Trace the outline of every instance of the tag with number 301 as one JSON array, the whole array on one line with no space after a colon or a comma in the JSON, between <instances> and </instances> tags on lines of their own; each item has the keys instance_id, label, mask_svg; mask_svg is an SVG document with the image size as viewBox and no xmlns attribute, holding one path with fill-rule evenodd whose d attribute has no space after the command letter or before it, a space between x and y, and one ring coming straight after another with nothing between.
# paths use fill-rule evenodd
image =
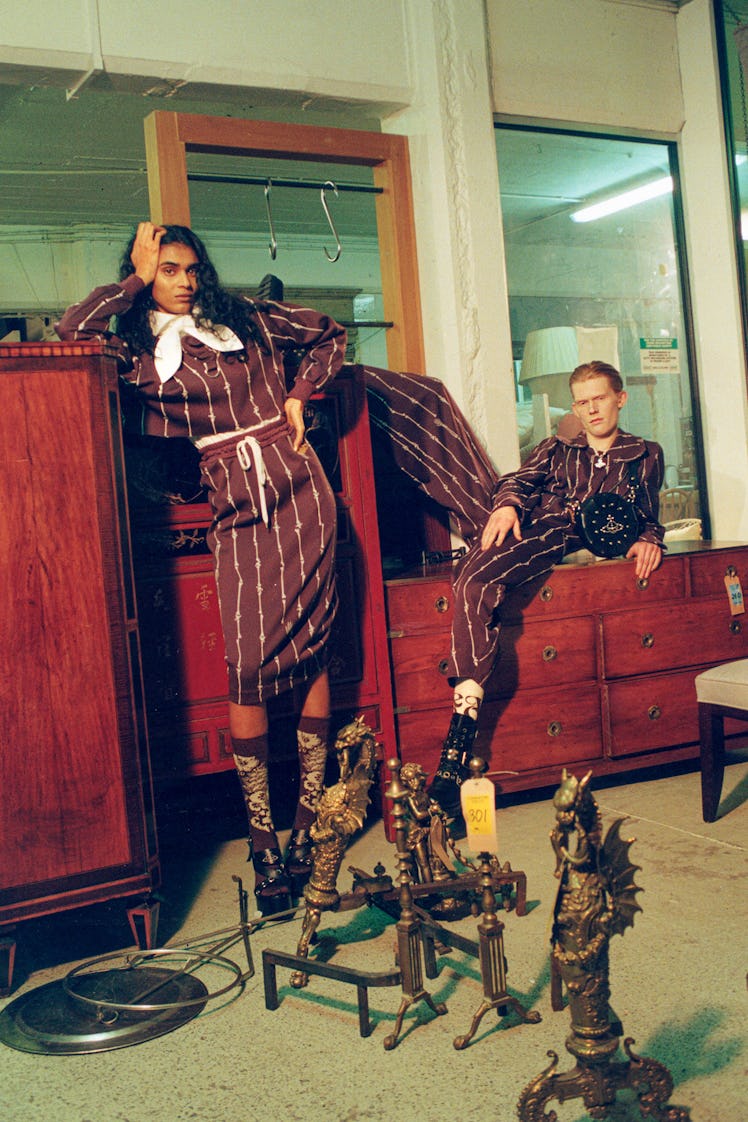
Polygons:
<instances>
[{"instance_id":1,"label":"tag with number 301","mask_svg":"<svg viewBox=\"0 0 748 1122\"><path fill-rule=\"evenodd\" d=\"M461 789L461 806L467 829L467 845L475 854L485 852L495 854L498 850L495 801L496 795L494 784L488 778L468 778L463 783Z\"/></svg>"},{"instance_id":2,"label":"tag with number 301","mask_svg":"<svg viewBox=\"0 0 748 1122\"><path fill-rule=\"evenodd\" d=\"M742 588L739 576L735 568L731 565L727 570L724 580L725 586L727 591L731 615L743 614L745 610L744 600Z\"/></svg>"}]
</instances>

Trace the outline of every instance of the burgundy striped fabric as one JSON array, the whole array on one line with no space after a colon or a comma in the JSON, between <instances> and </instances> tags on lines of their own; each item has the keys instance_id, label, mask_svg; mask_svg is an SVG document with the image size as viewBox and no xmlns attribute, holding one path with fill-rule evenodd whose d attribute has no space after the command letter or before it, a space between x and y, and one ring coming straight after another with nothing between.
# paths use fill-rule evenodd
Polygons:
<instances>
[{"instance_id":1,"label":"burgundy striped fabric","mask_svg":"<svg viewBox=\"0 0 748 1122\"><path fill-rule=\"evenodd\" d=\"M662 544L664 529L658 521L659 492L664 476L664 456L659 445L620 431L614 445L602 458L588 445L585 433L569 438L550 437L540 442L520 469L503 477L495 487L491 505L494 509L504 505L517 507L521 521L521 542L510 534L500 547L482 551L478 541L457 564L454 585L455 606L452 629L452 646L447 673L448 679L471 678L483 686L493 670L498 652L500 608L507 590L548 572L567 553L583 548L574 531L574 516L580 502L598 491L612 492L635 501L642 523L641 540ZM636 465L637 489L632 494L630 466Z\"/></svg>"},{"instance_id":2,"label":"burgundy striped fabric","mask_svg":"<svg viewBox=\"0 0 748 1122\"><path fill-rule=\"evenodd\" d=\"M657 497L664 473L661 447L621 431L602 468L595 467L585 434L543 440L519 470L500 478L446 387L434 378L364 366L371 423L386 437L395 462L424 493L450 512L456 529L471 548L456 566L454 622L449 676L488 680L497 654L499 610L507 589L546 572L568 552L581 546L573 531L574 507L596 489L627 493L630 463L637 462L639 486L636 498L644 524L643 540L662 542ZM337 605L333 577L335 509L332 493L314 452L295 454L285 430L262 449L267 479L264 489L270 528L263 523L257 472L240 467L232 446L205 449L201 463L216 517L211 533L230 676L230 697L250 705L316 675L325 663L327 641ZM286 394L282 352L291 346L306 351L290 393L304 401L335 374L343 359L345 332L339 325L311 310L271 302L256 306L257 321L268 351L249 340L245 351L218 353L188 336L182 340L183 363L175 376L162 385L150 354L133 358L118 340L123 377L138 388L146 433L197 439L278 420ZM142 284L132 276L120 285L102 287L66 312L56 330L64 341L107 337L110 317L127 310ZM482 552L477 539L491 510L506 503L520 510L523 540L508 539L501 548Z\"/></svg>"},{"instance_id":3,"label":"burgundy striped fabric","mask_svg":"<svg viewBox=\"0 0 748 1122\"><path fill-rule=\"evenodd\" d=\"M468 543L480 532L491 510L491 499L498 477L486 453L447 389L440 381L426 376L403 373L363 366L371 424L384 434L396 464L423 492L448 511L460 536Z\"/></svg>"},{"instance_id":4,"label":"burgundy striped fabric","mask_svg":"<svg viewBox=\"0 0 748 1122\"><path fill-rule=\"evenodd\" d=\"M256 465L241 467L233 443L207 447L201 458L201 473L208 488L214 517L209 540L213 554L228 667L230 699L240 704L256 704L315 677L326 664L328 638L337 607L334 571L336 516L334 496L317 456L310 448L294 453L288 426L281 423L286 396L284 351L303 350L290 395L305 401L336 374L344 359L346 332L335 321L311 309L270 302L253 305L264 348L251 339L240 352L218 352L186 335L182 341L182 364L175 375L162 384L151 354L132 355L125 343L109 333L110 317L126 312L143 283L133 275L120 284L101 287L66 311L56 329L64 341L107 337L118 349L122 377L137 388L144 433L197 439L260 425L269 427L271 441L261 449L266 482L260 480ZM269 526L262 517L260 487L264 492Z\"/></svg>"}]
</instances>

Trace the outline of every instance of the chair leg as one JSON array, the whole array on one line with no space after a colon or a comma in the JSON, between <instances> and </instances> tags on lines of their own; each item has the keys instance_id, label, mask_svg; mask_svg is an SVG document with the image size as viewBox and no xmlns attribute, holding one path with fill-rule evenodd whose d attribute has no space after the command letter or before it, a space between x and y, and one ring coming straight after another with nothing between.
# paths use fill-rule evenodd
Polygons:
<instances>
[{"instance_id":1,"label":"chair leg","mask_svg":"<svg viewBox=\"0 0 748 1122\"><path fill-rule=\"evenodd\" d=\"M698 704L699 717L701 779L703 820L711 823L716 820L720 799L724 773L724 717L718 709L706 703Z\"/></svg>"}]
</instances>

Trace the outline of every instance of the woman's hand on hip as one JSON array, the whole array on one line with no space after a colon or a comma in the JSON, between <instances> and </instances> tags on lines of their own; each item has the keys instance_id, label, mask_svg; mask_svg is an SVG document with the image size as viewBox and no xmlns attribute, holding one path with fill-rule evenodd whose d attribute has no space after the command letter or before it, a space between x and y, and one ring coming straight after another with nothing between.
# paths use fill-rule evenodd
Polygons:
<instances>
[{"instance_id":1,"label":"woman's hand on hip","mask_svg":"<svg viewBox=\"0 0 748 1122\"><path fill-rule=\"evenodd\" d=\"M293 430L293 449L298 452L303 450L305 442L304 405L298 398L290 397L286 399L284 406L287 420Z\"/></svg>"}]
</instances>

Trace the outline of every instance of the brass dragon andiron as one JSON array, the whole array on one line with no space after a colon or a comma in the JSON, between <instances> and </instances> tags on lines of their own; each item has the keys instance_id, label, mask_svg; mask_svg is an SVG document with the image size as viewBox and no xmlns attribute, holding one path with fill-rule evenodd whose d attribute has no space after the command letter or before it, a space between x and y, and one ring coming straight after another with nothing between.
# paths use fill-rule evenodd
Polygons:
<instances>
[{"instance_id":1,"label":"brass dragon andiron","mask_svg":"<svg viewBox=\"0 0 748 1122\"><path fill-rule=\"evenodd\" d=\"M310 832L314 845L312 874L304 890L306 909L296 954L307 958L311 941L319 925L322 911L334 909L340 904L337 880L342 860L351 837L364 825L376 763L376 739L362 718L357 718L341 730L335 742L340 777L337 783L323 791ZM298 971L291 976L291 985L300 989L309 982L306 973Z\"/></svg>"},{"instance_id":2,"label":"brass dragon andiron","mask_svg":"<svg viewBox=\"0 0 748 1122\"><path fill-rule=\"evenodd\" d=\"M396 924L397 954L401 975L402 998L393 1030L384 1040L384 1049L390 1051L397 1045L406 1011L416 1003L422 1001L437 1015L444 1015L447 1011L446 1004L436 1001L424 987L424 950L422 926L413 906L412 852L408 846L409 823L407 805L409 791L400 778L401 767L398 759L394 758L387 761L392 779L384 795L392 801L397 860L399 871L397 880L400 916Z\"/></svg>"},{"instance_id":3,"label":"brass dragon andiron","mask_svg":"<svg viewBox=\"0 0 748 1122\"><path fill-rule=\"evenodd\" d=\"M376 763L376 742L372 732L361 718L357 718L341 730L336 739L340 777L338 782L323 792L318 805L316 819L310 831L314 842L313 871L304 891L306 907L296 954L265 948L262 953L265 1005L268 1010L278 1010L279 1002L276 968L282 966L292 968L291 983L297 989L305 987L313 974L355 986L357 993L359 1032L363 1038L371 1034L372 1026L369 1016L368 993L370 987L393 987L401 984L400 969L372 972L328 962L308 960L309 948L324 911L345 911L359 908L370 902L370 893L394 891L392 881L378 865L373 876L363 878L352 892L341 895L337 889L337 879L342 859L351 836L363 826Z\"/></svg>"},{"instance_id":4,"label":"brass dragon andiron","mask_svg":"<svg viewBox=\"0 0 748 1122\"><path fill-rule=\"evenodd\" d=\"M553 913L551 964L552 1007L562 1009L561 990L563 984L568 994L572 1026L565 1047L577 1060L575 1068L557 1075L558 1055L550 1050L551 1064L525 1088L518 1102L519 1122L557 1122L556 1111L545 1114L545 1105L554 1099L560 1102L581 1097L591 1118L606 1119L620 1089L629 1088L635 1092L641 1114L663 1122L689 1122L687 1109L666 1104L674 1086L669 1070L658 1061L632 1053L633 1039L626 1036L623 1045L627 1060L614 1060L623 1028L610 1006L608 946L612 934L623 934L640 909L635 896L641 890L633 880L639 868L631 862L628 851L634 839L625 840L619 835L624 818L614 820L603 841L601 814L589 787L591 771L580 781L564 769L561 784L553 799L557 821L549 837L556 856L555 876L560 880ZM574 833L577 847L570 851Z\"/></svg>"},{"instance_id":5,"label":"brass dragon andiron","mask_svg":"<svg viewBox=\"0 0 748 1122\"><path fill-rule=\"evenodd\" d=\"M469 1031L456 1047L466 1047L487 1008L512 1009L530 1023L540 1019L505 992L506 963L501 938L503 928L495 914L497 893L506 911L514 904L517 915L526 915L526 875L488 854L482 854L480 869L465 859L454 844L442 812L426 795L426 773L417 765L386 761L392 778L385 794L392 804L398 877L395 883L379 862L371 873L352 866L353 890L340 893L336 882L350 837L363 827L376 763L376 739L361 717L343 728L335 741L341 779L323 791L310 833L314 843L312 873L304 891L305 909L296 953L266 948L262 954L266 1009L273 1011L279 1007L276 967L291 968L291 986L301 990L314 974L357 987L360 1036L368 1036L373 1031L368 1009L368 989L401 986L402 998L393 1030L384 1041L386 1051L397 1046L406 1011L421 1000L438 1015L447 1011L443 1004L435 1002L424 986L424 974L431 979L439 975L435 956L455 948L480 959L485 999ZM395 970L374 972L308 957L323 911L344 912L373 905L396 919L397 965ZM480 893L484 921L479 925L480 943L447 929L439 920L481 913L475 894Z\"/></svg>"}]
</instances>

